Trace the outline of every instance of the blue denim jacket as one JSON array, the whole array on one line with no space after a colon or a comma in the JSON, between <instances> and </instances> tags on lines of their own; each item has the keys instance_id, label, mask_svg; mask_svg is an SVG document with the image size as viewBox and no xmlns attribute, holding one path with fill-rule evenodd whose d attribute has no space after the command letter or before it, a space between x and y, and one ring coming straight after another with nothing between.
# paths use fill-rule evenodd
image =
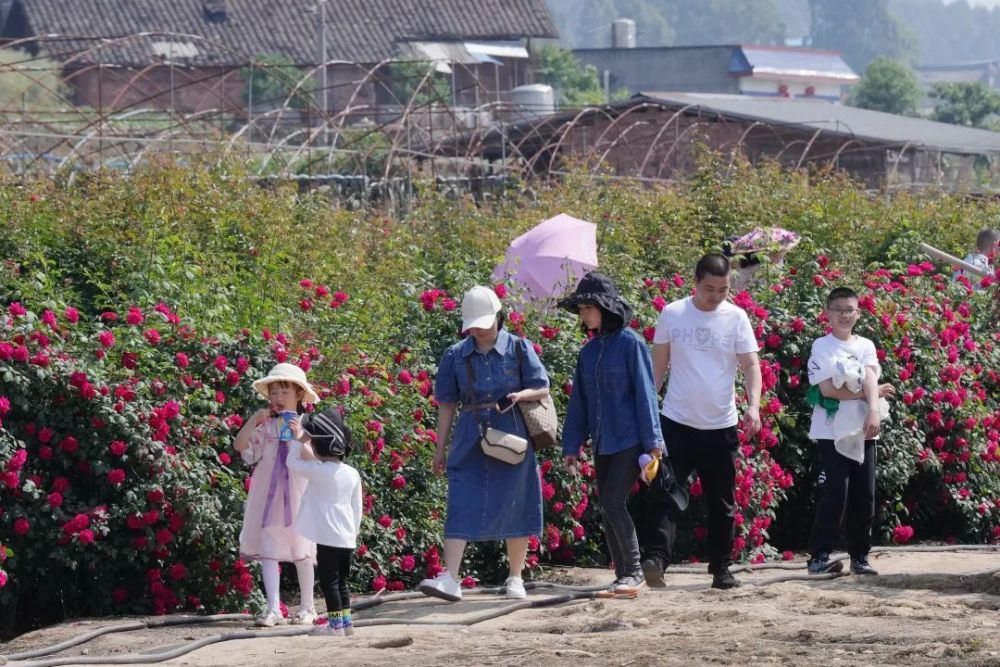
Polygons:
<instances>
[{"instance_id":1,"label":"blue denim jacket","mask_svg":"<svg viewBox=\"0 0 1000 667\"><path fill-rule=\"evenodd\" d=\"M660 425L657 395L654 390L651 354L643 339L630 328L626 327L611 334L596 336L585 344L579 354L562 438L564 455L578 455L585 440L591 439L595 455L614 454L639 444L647 451L656 448L665 449Z\"/></svg>"}]
</instances>

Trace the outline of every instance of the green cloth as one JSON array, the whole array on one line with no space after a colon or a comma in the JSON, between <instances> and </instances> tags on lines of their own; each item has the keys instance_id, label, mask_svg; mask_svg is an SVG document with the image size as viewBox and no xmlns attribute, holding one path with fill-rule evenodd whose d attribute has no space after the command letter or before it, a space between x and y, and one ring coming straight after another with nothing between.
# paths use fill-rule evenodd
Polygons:
<instances>
[{"instance_id":1,"label":"green cloth","mask_svg":"<svg viewBox=\"0 0 1000 667\"><path fill-rule=\"evenodd\" d=\"M806 395L807 402L810 406L814 406L818 405L826 410L827 416L831 417L835 416L839 408L839 400L832 398L823 396L818 385L810 385Z\"/></svg>"}]
</instances>

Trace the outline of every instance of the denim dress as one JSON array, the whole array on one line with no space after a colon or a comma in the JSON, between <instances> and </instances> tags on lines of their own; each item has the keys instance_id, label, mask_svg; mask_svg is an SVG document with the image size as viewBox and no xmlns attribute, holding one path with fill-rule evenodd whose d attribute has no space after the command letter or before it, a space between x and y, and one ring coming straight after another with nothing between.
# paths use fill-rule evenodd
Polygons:
<instances>
[{"instance_id":1,"label":"denim dress","mask_svg":"<svg viewBox=\"0 0 1000 667\"><path fill-rule=\"evenodd\" d=\"M454 426L447 460L448 498L444 537L480 541L539 535L542 529L542 497L537 462L533 449L528 447L524 461L515 466L484 455L480 447L480 424L484 423L505 432L527 437L524 421L516 407L502 414L490 407L479 409L462 409ZM472 336L451 346L442 356L435 382L435 398L439 403L492 404L509 393L527 388L536 389L548 387L547 374L532 346L501 328L493 348L485 354L478 352ZM470 386L466 359L471 362L474 386Z\"/></svg>"}]
</instances>

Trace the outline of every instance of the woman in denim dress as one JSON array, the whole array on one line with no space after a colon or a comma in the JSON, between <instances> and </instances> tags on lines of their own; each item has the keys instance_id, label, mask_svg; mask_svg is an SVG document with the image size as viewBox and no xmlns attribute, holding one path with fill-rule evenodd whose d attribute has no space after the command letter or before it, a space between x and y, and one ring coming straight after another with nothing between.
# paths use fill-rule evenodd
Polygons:
<instances>
[{"instance_id":1,"label":"woman in denim dress","mask_svg":"<svg viewBox=\"0 0 1000 667\"><path fill-rule=\"evenodd\" d=\"M422 580L419 589L426 594L452 601L461 600L460 571L462 556L467 541L505 540L509 562L509 576L505 583L507 597L519 599L526 596L521 576L530 536L542 533L542 501L537 462L533 448L528 447L523 461L515 466L487 456L480 448L481 426L485 425L528 439L524 421L517 407L499 413L496 403L505 397L514 402L539 400L548 394L548 376L532 346L527 341L504 330L500 302L491 288L476 286L466 293L462 304L463 330L469 335L446 350L440 362L435 385L435 397L439 404L437 449L433 463L435 474L448 473L448 501L444 532L445 570L435 578ZM449 437L459 403L462 407L449 449Z\"/></svg>"}]
</instances>

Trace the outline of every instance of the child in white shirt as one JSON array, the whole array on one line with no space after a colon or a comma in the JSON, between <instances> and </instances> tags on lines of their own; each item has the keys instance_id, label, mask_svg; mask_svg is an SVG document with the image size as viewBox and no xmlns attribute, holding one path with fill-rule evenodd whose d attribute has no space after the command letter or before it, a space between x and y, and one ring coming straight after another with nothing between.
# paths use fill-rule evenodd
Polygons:
<instances>
[{"instance_id":1,"label":"child in white shirt","mask_svg":"<svg viewBox=\"0 0 1000 667\"><path fill-rule=\"evenodd\" d=\"M360 476L356 469L344 463L343 459L351 450L350 436L339 408L332 408L319 413L307 415L292 425L297 440L311 443L307 445L292 441L288 458L288 468L309 480L293 525L296 533L316 543L319 581L327 605L327 623L316 628L316 632L333 636L353 635L353 626L348 585L353 552L356 547L362 519L362 493ZM302 447L311 447L316 460L304 460Z\"/></svg>"}]
</instances>

